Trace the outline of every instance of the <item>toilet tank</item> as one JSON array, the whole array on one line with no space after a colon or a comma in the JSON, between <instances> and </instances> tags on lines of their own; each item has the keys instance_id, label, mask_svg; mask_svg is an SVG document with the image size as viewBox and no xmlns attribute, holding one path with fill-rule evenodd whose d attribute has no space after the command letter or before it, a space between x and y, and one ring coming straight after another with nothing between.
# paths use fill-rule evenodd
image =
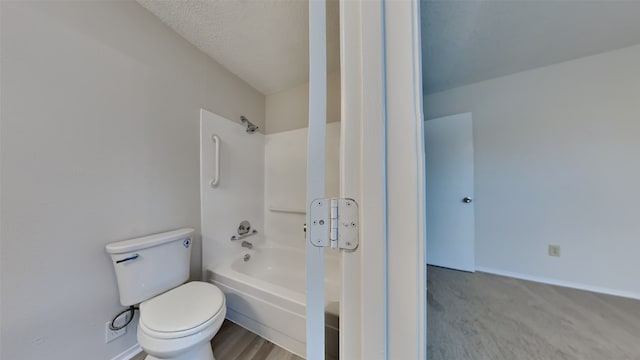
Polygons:
<instances>
[{"instance_id":1,"label":"toilet tank","mask_svg":"<svg viewBox=\"0 0 640 360\"><path fill-rule=\"evenodd\" d=\"M115 271L120 297L120 301L123 306L128 306L140 303L157 295L178 286L188 280L190 267L190 259L193 229L183 228L177 230L111 243L106 246L106 250L110 254Z\"/></svg>"}]
</instances>

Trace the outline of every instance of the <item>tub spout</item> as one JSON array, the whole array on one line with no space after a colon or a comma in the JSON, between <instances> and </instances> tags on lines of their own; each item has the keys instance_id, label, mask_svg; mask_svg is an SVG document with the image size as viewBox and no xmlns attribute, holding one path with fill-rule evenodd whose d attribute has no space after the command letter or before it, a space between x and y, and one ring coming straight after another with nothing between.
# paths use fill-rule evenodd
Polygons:
<instances>
[{"instance_id":1,"label":"tub spout","mask_svg":"<svg viewBox=\"0 0 640 360\"><path fill-rule=\"evenodd\" d=\"M241 245L244 248L252 249L253 245L252 243L247 241L243 241Z\"/></svg>"}]
</instances>

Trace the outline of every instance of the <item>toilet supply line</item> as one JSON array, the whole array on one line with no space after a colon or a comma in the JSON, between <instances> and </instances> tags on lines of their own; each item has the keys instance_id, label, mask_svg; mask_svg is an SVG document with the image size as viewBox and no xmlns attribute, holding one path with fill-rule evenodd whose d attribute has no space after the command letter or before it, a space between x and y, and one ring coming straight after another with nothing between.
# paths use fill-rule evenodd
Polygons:
<instances>
[{"instance_id":1,"label":"toilet supply line","mask_svg":"<svg viewBox=\"0 0 640 360\"><path fill-rule=\"evenodd\" d=\"M135 315L135 311L140 309L132 304L130 307L120 312L116 315L113 318L109 326L110 330L116 331L120 330L124 328L130 324L133 319ZM130 313L129 317L128 317L126 322L123 325L119 326L115 326L115 324L116 320L126 313Z\"/></svg>"}]
</instances>

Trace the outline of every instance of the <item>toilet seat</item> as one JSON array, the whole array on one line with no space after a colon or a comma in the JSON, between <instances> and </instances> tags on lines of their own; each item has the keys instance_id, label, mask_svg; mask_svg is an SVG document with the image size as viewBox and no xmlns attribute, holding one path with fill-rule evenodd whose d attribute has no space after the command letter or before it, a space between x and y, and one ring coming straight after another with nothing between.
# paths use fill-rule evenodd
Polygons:
<instances>
[{"instance_id":1,"label":"toilet seat","mask_svg":"<svg viewBox=\"0 0 640 360\"><path fill-rule=\"evenodd\" d=\"M226 306L224 294L215 285L204 282L195 281L187 283L155 297L140 304L140 316L139 327L146 335L158 339L172 339L184 337L197 333L205 329L218 320Z\"/></svg>"}]
</instances>

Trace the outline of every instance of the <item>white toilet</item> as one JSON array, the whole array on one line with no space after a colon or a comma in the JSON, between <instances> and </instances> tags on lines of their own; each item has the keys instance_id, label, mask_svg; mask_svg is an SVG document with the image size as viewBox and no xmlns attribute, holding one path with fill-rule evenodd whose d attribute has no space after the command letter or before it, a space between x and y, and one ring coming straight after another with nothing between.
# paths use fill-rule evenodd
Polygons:
<instances>
[{"instance_id":1,"label":"white toilet","mask_svg":"<svg viewBox=\"0 0 640 360\"><path fill-rule=\"evenodd\" d=\"M112 259L115 268L121 303L124 307L140 303L140 318L137 335L138 343L147 354L146 360L166 359L177 360L214 360L210 342L223 323L226 313L225 297L221 290L209 283L196 281L185 283L189 276L192 229L185 228L173 231L108 244L106 248Z\"/></svg>"}]
</instances>

